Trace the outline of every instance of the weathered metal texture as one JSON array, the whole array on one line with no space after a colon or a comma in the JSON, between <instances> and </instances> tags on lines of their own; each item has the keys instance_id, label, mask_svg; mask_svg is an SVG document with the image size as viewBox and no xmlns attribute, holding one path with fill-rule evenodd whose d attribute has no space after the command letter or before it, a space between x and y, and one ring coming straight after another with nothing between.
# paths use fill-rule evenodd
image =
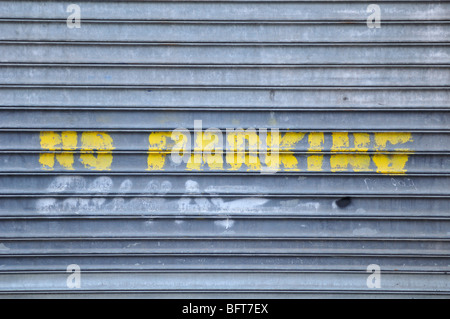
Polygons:
<instances>
[{"instance_id":1,"label":"weathered metal texture","mask_svg":"<svg viewBox=\"0 0 450 319\"><path fill-rule=\"evenodd\" d=\"M102 2L76 1L81 9L81 29L66 27L68 1L0 1L0 297L211 297L289 298L302 297L448 297L450 293L450 88L450 3L446 1L381 1L381 28L367 28L367 1L179 1ZM252 153L253 146L272 141L272 136L279 136L279 162L275 171L263 171L274 164L260 149ZM183 150L189 147L193 155L180 164L170 156L177 141L170 133L185 128ZM381 288L369 288L367 267L373 263L381 267ZM81 267L81 288L69 288L67 266L73 264ZM204 155L208 141L226 141L216 145L214 155ZM228 134L228 130L246 129L248 135ZM220 130L212 140L205 130L213 128ZM203 130L200 134L194 130L199 119Z\"/></svg>"},{"instance_id":2,"label":"weathered metal texture","mask_svg":"<svg viewBox=\"0 0 450 319\"><path fill-rule=\"evenodd\" d=\"M137 44L129 43L73 43L69 42L43 43L38 44L14 41L9 42L5 41L1 44L2 52L0 62L47 63L65 63L69 60L73 63L102 63L106 61L110 63L171 64L209 64L213 65L228 64L270 64L282 65L289 64L293 65L328 64L370 64L379 65L402 64L421 64L432 56L435 63L447 63L450 57L450 45L390 44L383 44L375 45L371 43L357 44L343 44L336 46L313 44L234 44L230 45L222 44L180 44L176 45L144 43Z\"/></svg>"},{"instance_id":3,"label":"weathered metal texture","mask_svg":"<svg viewBox=\"0 0 450 319\"><path fill-rule=\"evenodd\" d=\"M377 30L368 28L364 19L354 23L336 22L263 22L248 21L242 22L220 22L175 21L171 23L155 21L148 22L132 21L111 22L107 21L85 20L78 33L66 27L66 20L37 20L3 19L0 24L3 31L0 35L0 40L43 41L84 41L107 42L150 42L165 43L169 42L180 43L193 42L208 43L212 42L227 43L235 42L262 43L270 42L283 43L296 43L301 42L312 43L381 42L429 43L431 38L435 42L446 42L450 35L450 24L438 21L426 23L413 21L409 22L386 22L382 28Z\"/></svg>"},{"instance_id":4,"label":"weathered metal texture","mask_svg":"<svg viewBox=\"0 0 450 319\"><path fill-rule=\"evenodd\" d=\"M106 291L114 292L127 291L131 292L140 291L177 292L208 291L210 295L223 292L244 291L252 293L277 291L281 294L294 291L311 293L324 292L323 282L330 282L334 284L327 286L327 293L340 293L341 289L354 293L367 293L359 288L359 282L367 279L367 273L337 271L331 272L284 272L262 271L235 271L231 270L218 272L214 271L158 271L126 272L88 272L84 275L86 290L94 291L101 287ZM42 293L42 290L57 292L67 292L65 284L67 273L41 272L18 272L3 275L1 287L12 294L26 285L28 292ZM396 291L399 286L407 286L410 293L425 294L439 294L438 290L442 291L449 288L448 275L440 273L425 274L421 273L395 272L386 272L385 276L387 283L385 288L389 291Z\"/></svg>"},{"instance_id":5,"label":"weathered metal texture","mask_svg":"<svg viewBox=\"0 0 450 319\"><path fill-rule=\"evenodd\" d=\"M138 20L142 21L175 20L188 20L207 21L211 20L228 21L304 21L361 21L366 14L367 3L363 1L348 3L349 1L274 1L236 1L199 1L195 2L183 1L158 2L148 1L124 1L113 2L106 4L99 2L83 2L83 18L99 20ZM392 20L411 21L419 20L436 21L450 19L450 4L443 1L383 1L383 20L388 21ZM0 18L8 18L63 19L67 19L66 8L72 2L64 1L22 1L18 2L0 1L1 9Z\"/></svg>"},{"instance_id":6,"label":"weathered metal texture","mask_svg":"<svg viewBox=\"0 0 450 319\"><path fill-rule=\"evenodd\" d=\"M167 109L182 108L196 109L201 108L240 109L244 108L258 111L262 109L333 109L340 108L363 109L368 108L389 111L393 109L448 109L450 105L450 94L447 88L411 87L335 87L298 87L294 88L284 87L260 88L248 87L242 88L210 87L174 87L148 86L144 88L137 86L84 86L80 87L56 85L41 86L7 85L0 86L1 96L0 105L4 107L15 105L22 107L53 107L63 109L70 107L77 107L96 108L100 107L119 108L150 108L154 109L163 108Z\"/></svg>"},{"instance_id":7,"label":"weathered metal texture","mask_svg":"<svg viewBox=\"0 0 450 319\"><path fill-rule=\"evenodd\" d=\"M374 110L348 112L348 110L304 110L300 112L295 110L273 112L268 110L264 111L242 110L238 113L234 110L173 110L169 112L162 110L71 110L64 109L48 110L23 108L19 110L7 108L1 108L0 115L4 123L1 129L36 130L44 126L48 129L59 131L68 130L72 131L125 130L147 130L149 134L153 131L171 131L178 128L194 129L194 120L201 120L204 129L213 128L224 130L228 128L258 129L263 128L267 129L276 128L282 130L298 129L320 131L381 131L390 132L401 130L409 132L434 130L446 132L450 122L450 112L446 110L411 110L407 112L394 110L390 111ZM103 124L99 128L99 123Z\"/></svg>"},{"instance_id":8,"label":"weathered metal texture","mask_svg":"<svg viewBox=\"0 0 450 319\"><path fill-rule=\"evenodd\" d=\"M437 87L450 85L450 67L445 65L439 66L388 66L383 67L375 66L316 66L312 67L304 66L247 66L243 65L199 66L157 65L149 66L137 65L133 66L113 65L105 64L90 66L75 64L53 65L1 64L0 75L3 85L10 85L20 83L24 85L140 85L144 86L167 85L179 86L187 84L195 86L252 86L261 87L298 86L405 86L428 86Z\"/></svg>"}]
</instances>

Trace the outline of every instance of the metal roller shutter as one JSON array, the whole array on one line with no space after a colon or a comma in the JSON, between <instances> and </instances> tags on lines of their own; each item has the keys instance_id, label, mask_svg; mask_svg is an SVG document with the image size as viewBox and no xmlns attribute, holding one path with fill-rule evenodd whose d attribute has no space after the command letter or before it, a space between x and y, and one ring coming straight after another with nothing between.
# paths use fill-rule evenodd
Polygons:
<instances>
[{"instance_id":1,"label":"metal roller shutter","mask_svg":"<svg viewBox=\"0 0 450 319\"><path fill-rule=\"evenodd\" d=\"M208 1L126 2L76 1L81 11L81 28L67 26L71 1L0 1L0 297L22 296L197 297L383 297L446 296L450 295L449 264L450 242L449 168L450 122L450 3L446 1L376 1L381 10L381 27L368 27L369 1ZM177 163L170 151L179 146L193 153ZM268 153L257 147L266 142ZM174 129L183 129L175 139Z\"/></svg>"}]
</instances>

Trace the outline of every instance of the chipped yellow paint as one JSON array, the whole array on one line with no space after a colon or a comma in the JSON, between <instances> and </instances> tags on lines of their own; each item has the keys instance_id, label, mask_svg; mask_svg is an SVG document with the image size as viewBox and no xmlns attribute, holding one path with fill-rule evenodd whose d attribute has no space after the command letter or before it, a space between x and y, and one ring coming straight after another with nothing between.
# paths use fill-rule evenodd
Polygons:
<instances>
[{"instance_id":1,"label":"chipped yellow paint","mask_svg":"<svg viewBox=\"0 0 450 319\"><path fill-rule=\"evenodd\" d=\"M170 139L176 143L172 148L171 153L173 154L177 154L181 157L185 156L185 152L190 146L190 140L188 135L179 131L175 131L170 135ZM150 140L150 151L159 150L163 154L168 154L169 144L171 142L167 133L163 136L158 137L156 136L153 137L156 142L155 144L152 144L152 140ZM155 148L156 145L160 148Z\"/></svg>"},{"instance_id":2,"label":"chipped yellow paint","mask_svg":"<svg viewBox=\"0 0 450 319\"><path fill-rule=\"evenodd\" d=\"M410 157L406 154L375 154L372 158L377 168L377 172L383 174L405 174L407 170L405 168L407 162ZM413 142L412 134L407 132L383 132L379 133L374 133L374 147L377 152L385 151L390 143L393 147L399 145L400 147L394 149L394 151L401 152L411 152L411 149L406 146L400 146L409 142Z\"/></svg>"},{"instance_id":3,"label":"chipped yellow paint","mask_svg":"<svg viewBox=\"0 0 450 319\"><path fill-rule=\"evenodd\" d=\"M353 171L358 172L369 172L373 170L370 168L371 160L370 155L358 154L339 154L335 155L331 155L330 160L331 172L337 172L350 171L349 165Z\"/></svg>"},{"instance_id":4,"label":"chipped yellow paint","mask_svg":"<svg viewBox=\"0 0 450 319\"><path fill-rule=\"evenodd\" d=\"M310 132L308 135L308 142L309 146L308 148L308 152L319 152L323 150L325 140L323 132ZM309 155L307 158L307 171L323 171L323 159L324 159L323 155Z\"/></svg>"},{"instance_id":5,"label":"chipped yellow paint","mask_svg":"<svg viewBox=\"0 0 450 319\"><path fill-rule=\"evenodd\" d=\"M68 170L73 170L74 158L74 152L65 152L76 150L77 144L77 132L66 131L59 134L55 132L50 131L40 132L40 142L41 148L46 150L53 151L61 151L64 153L41 153L39 157L39 161L43 168L47 170L53 170L55 163L55 156L58 163L63 167Z\"/></svg>"},{"instance_id":6,"label":"chipped yellow paint","mask_svg":"<svg viewBox=\"0 0 450 319\"><path fill-rule=\"evenodd\" d=\"M324 133L322 132L310 132L308 135L308 141L309 145L308 152L319 152L323 150L324 146L324 140L325 142Z\"/></svg>"},{"instance_id":7,"label":"chipped yellow paint","mask_svg":"<svg viewBox=\"0 0 450 319\"><path fill-rule=\"evenodd\" d=\"M41 153L39 157L39 163L41 164L43 169L48 170L52 170L54 169L55 161L55 154L53 153ZM73 169L70 165L67 169Z\"/></svg>"},{"instance_id":8,"label":"chipped yellow paint","mask_svg":"<svg viewBox=\"0 0 450 319\"><path fill-rule=\"evenodd\" d=\"M376 172L382 174L404 174L408 171L406 167L411 151L412 134L404 132L361 133L333 132L325 138L325 132L290 132L282 133L276 132L258 133L255 129L227 131L225 136L220 130L212 129L194 133L194 152L190 152L190 132L152 132L149 136L147 171L165 170L167 156L174 152L185 156L185 169L193 171L208 170L224 170L235 171L244 168L248 171L277 170L290 171L299 171L303 169L312 172L328 170L332 172ZM80 150L80 161L87 168L93 170L110 170L113 162L113 139L105 132L81 132L81 146L78 147L78 132L64 131L66 132L40 132L40 147L48 152L39 154L39 162L43 170L53 170L57 162L64 169L73 170L75 150ZM294 156L295 149L303 150L305 146L297 146L307 135L307 156ZM331 145L329 157L322 153L326 145ZM222 148L227 141L226 157ZM266 143L262 143L262 138L266 138ZM376 154L368 154L369 150Z\"/></svg>"},{"instance_id":9,"label":"chipped yellow paint","mask_svg":"<svg viewBox=\"0 0 450 319\"><path fill-rule=\"evenodd\" d=\"M164 170L165 160L166 160L168 139L171 139L173 135L176 139L176 143L174 147L174 151L184 150L185 146L183 143L185 143L182 138L183 134L179 132L175 131L176 132L152 132L149 136L149 153L147 159L147 170Z\"/></svg>"},{"instance_id":10,"label":"chipped yellow paint","mask_svg":"<svg viewBox=\"0 0 450 319\"><path fill-rule=\"evenodd\" d=\"M173 135L179 136L184 134L182 134L178 132L175 132L172 134L172 132L152 132L149 136L149 151L162 151L167 150L168 140L172 138L172 135ZM176 142L180 142L179 138Z\"/></svg>"},{"instance_id":11,"label":"chipped yellow paint","mask_svg":"<svg viewBox=\"0 0 450 319\"><path fill-rule=\"evenodd\" d=\"M351 151L360 152L367 152L369 149L371 140L370 139L370 135L366 133L353 133L354 143L355 148Z\"/></svg>"},{"instance_id":12,"label":"chipped yellow paint","mask_svg":"<svg viewBox=\"0 0 450 319\"><path fill-rule=\"evenodd\" d=\"M74 151L77 150L78 138L77 132L71 131L66 131L59 133L50 131L40 132L40 140L41 148L47 150L56 152L54 153L44 153L40 154L39 161L43 169L53 170L55 165L55 159L65 170L74 170ZM88 168L94 170L109 170L112 163L113 140L108 134L97 132L84 132L81 136L80 161ZM97 152L97 157L93 154Z\"/></svg>"},{"instance_id":13,"label":"chipped yellow paint","mask_svg":"<svg viewBox=\"0 0 450 319\"><path fill-rule=\"evenodd\" d=\"M223 170L223 150L219 147L221 146L219 133L212 130L208 130L200 133L196 133L196 138L194 142L194 154L191 154L190 158L186 166L186 170L202 170L202 165L205 164L211 169L216 170Z\"/></svg>"},{"instance_id":14,"label":"chipped yellow paint","mask_svg":"<svg viewBox=\"0 0 450 319\"><path fill-rule=\"evenodd\" d=\"M323 159L324 159L323 155L309 155L307 158L307 166L308 166L307 170L310 171L314 171L318 172L319 171L323 171Z\"/></svg>"},{"instance_id":15,"label":"chipped yellow paint","mask_svg":"<svg viewBox=\"0 0 450 319\"><path fill-rule=\"evenodd\" d=\"M62 141L61 135L55 132L53 132L45 131L40 133L40 144L42 149L54 151L58 149L58 150L62 149L60 145Z\"/></svg>"},{"instance_id":16,"label":"chipped yellow paint","mask_svg":"<svg viewBox=\"0 0 450 319\"><path fill-rule=\"evenodd\" d=\"M265 146L261 139L264 139L264 135L260 136L260 157L264 162L267 168L262 168L266 171L276 172L280 170L280 149L282 148L281 143L285 143L287 148L290 149L295 141L291 140L290 138L294 137L295 140L296 138L294 135L286 136L286 139L280 142L280 136L281 136L279 132L271 133L273 132L265 132L266 141Z\"/></svg>"},{"instance_id":17,"label":"chipped yellow paint","mask_svg":"<svg viewBox=\"0 0 450 319\"><path fill-rule=\"evenodd\" d=\"M149 153L147 159L147 166L148 164L147 170L164 170L164 167L166 155L165 153Z\"/></svg>"},{"instance_id":18,"label":"chipped yellow paint","mask_svg":"<svg viewBox=\"0 0 450 319\"><path fill-rule=\"evenodd\" d=\"M389 142L392 145L404 144L408 142L413 142L412 134L407 132L382 132L378 133L374 133L374 146L375 150L386 150ZM409 148L401 147L394 150L403 151L409 151Z\"/></svg>"},{"instance_id":19,"label":"chipped yellow paint","mask_svg":"<svg viewBox=\"0 0 450 319\"><path fill-rule=\"evenodd\" d=\"M359 154L343 154L339 155L331 155L330 160L331 172L347 171L349 165L356 172L369 172L374 170L370 168L371 158L377 168L376 172L384 174L398 173L400 174L406 172L405 167L409 155L403 154L391 154L387 155L381 154L376 154L372 156ZM350 147L349 133L341 132L332 133L333 139L333 144L332 151L349 152L358 152L363 153L369 150L371 141L368 133L353 133L354 147ZM383 133L374 133L374 150L379 151L386 150L389 142L392 145L403 144L412 141L411 133ZM406 148L400 148L396 151L410 151Z\"/></svg>"},{"instance_id":20,"label":"chipped yellow paint","mask_svg":"<svg viewBox=\"0 0 450 319\"><path fill-rule=\"evenodd\" d=\"M386 174L405 174L406 172L405 166L409 158L407 154L388 154L390 155L382 154L374 154L372 158L377 168L377 173Z\"/></svg>"},{"instance_id":21,"label":"chipped yellow paint","mask_svg":"<svg viewBox=\"0 0 450 319\"><path fill-rule=\"evenodd\" d=\"M255 153L230 152L229 153L228 151L226 157L227 163L232 167L228 169L231 170L238 170L243 164L247 167L247 171L260 171L262 168L259 156Z\"/></svg>"},{"instance_id":22,"label":"chipped yellow paint","mask_svg":"<svg viewBox=\"0 0 450 319\"><path fill-rule=\"evenodd\" d=\"M191 154L188 162L186 165L186 170L192 171L195 170L202 170L202 160L199 161L197 156L195 155L199 156L196 154Z\"/></svg>"},{"instance_id":23,"label":"chipped yellow paint","mask_svg":"<svg viewBox=\"0 0 450 319\"><path fill-rule=\"evenodd\" d=\"M331 150L333 152L368 152L370 145L370 135L366 133L352 133L353 141L353 147L351 147L351 143L349 133L345 132L333 132L332 134L333 144Z\"/></svg>"},{"instance_id":24,"label":"chipped yellow paint","mask_svg":"<svg viewBox=\"0 0 450 319\"><path fill-rule=\"evenodd\" d=\"M272 132L267 132L267 150L274 150L285 151L294 150L297 143L304 138L306 134L301 132L287 132L282 135L281 133L277 133L273 134Z\"/></svg>"},{"instance_id":25,"label":"chipped yellow paint","mask_svg":"<svg viewBox=\"0 0 450 319\"><path fill-rule=\"evenodd\" d=\"M279 154L279 158L280 164L282 164L285 171L300 171L299 167L298 169L298 163L299 165L297 158L293 155L286 152L287 153L281 153Z\"/></svg>"},{"instance_id":26,"label":"chipped yellow paint","mask_svg":"<svg viewBox=\"0 0 450 319\"><path fill-rule=\"evenodd\" d=\"M256 130L250 129L248 130L236 130L227 132L228 149L226 155L226 163L230 165L229 170L239 170L243 165L247 166L247 171L258 171L262 169L259 153L261 153L260 148L261 142ZM288 132L281 136L281 134L268 132L266 138L267 151L265 154L264 163L268 168L278 170L282 164L285 171L298 171L298 161L291 151L300 140L304 138L305 133ZM220 168L224 167L221 161L218 162Z\"/></svg>"},{"instance_id":27,"label":"chipped yellow paint","mask_svg":"<svg viewBox=\"0 0 450 319\"><path fill-rule=\"evenodd\" d=\"M234 171L241 169L244 164L248 171L259 171L263 168L260 161L264 160L265 165L271 169L289 171L300 171L299 162L293 151L298 143L308 135L308 152L317 153L306 156L306 170L319 172L324 170L325 158L321 153L325 147L325 134L321 132L302 133L298 132L288 132L283 134L270 132L267 133L267 151L262 155L260 140L261 136L253 129L228 131L226 136L228 149L225 158L229 170ZM332 144L331 151L338 154L329 155L329 166L332 172L352 171L357 172L369 172L376 171L383 174L404 173L408 156L404 154L391 154L387 156L383 154L377 154L373 156L367 153L370 149L375 150L385 149L389 143L393 145L403 144L412 140L410 133L363 133L331 132ZM186 166L186 170L200 170L205 169L224 170L223 151L220 147L219 136L220 132L212 133L196 133L196 139L194 143L194 152L191 156ZM165 162L164 158L167 151L162 153L149 155L152 163L151 169L163 169ZM160 133L159 135L153 135L153 150L167 150L166 135ZM357 154L347 154L351 152ZM185 143L181 146L186 147Z\"/></svg>"},{"instance_id":28,"label":"chipped yellow paint","mask_svg":"<svg viewBox=\"0 0 450 319\"><path fill-rule=\"evenodd\" d=\"M348 150L349 146L349 137L347 132L333 132L332 135L333 144L332 145L331 151L339 151Z\"/></svg>"},{"instance_id":29,"label":"chipped yellow paint","mask_svg":"<svg viewBox=\"0 0 450 319\"><path fill-rule=\"evenodd\" d=\"M215 132L210 130L208 130L202 134L203 159L210 168L214 170L223 170L223 151L221 148L222 143L221 139L221 135L219 132Z\"/></svg>"},{"instance_id":30,"label":"chipped yellow paint","mask_svg":"<svg viewBox=\"0 0 450 319\"><path fill-rule=\"evenodd\" d=\"M294 150L297 143L301 141L305 136L307 134L300 132L287 132L282 135L279 133L272 134L270 131L267 135L267 149L268 151L266 155L265 162L266 166L272 170L279 170L281 165L282 164L285 171L301 171L298 167L298 161L294 154L291 150ZM275 154L273 153L277 151L281 153Z\"/></svg>"},{"instance_id":31,"label":"chipped yellow paint","mask_svg":"<svg viewBox=\"0 0 450 319\"><path fill-rule=\"evenodd\" d=\"M231 166L230 170L239 170L244 163L248 167L248 171L261 170L261 164L258 155L258 149L260 141L258 135L254 129L250 129L244 130L240 129L238 130L232 130L228 131L226 136L228 145L226 156L226 162ZM248 144L248 152L246 152L246 141Z\"/></svg>"},{"instance_id":32,"label":"chipped yellow paint","mask_svg":"<svg viewBox=\"0 0 450 319\"><path fill-rule=\"evenodd\" d=\"M68 170L74 170L73 166L74 162L74 153L72 152L68 152L70 153L66 153L56 154L56 158L59 164L63 167Z\"/></svg>"},{"instance_id":33,"label":"chipped yellow paint","mask_svg":"<svg viewBox=\"0 0 450 319\"><path fill-rule=\"evenodd\" d=\"M332 172L342 172L351 170L355 172L367 172L374 171L370 168L371 162L370 155L364 154L345 154L347 152L363 153L368 151L370 144L370 135L366 133L352 133L353 139L353 147L351 147L351 143L348 132L332 132L332 139L333 142L331 150L333 152L340 152L344 154L330 155L330 168Z\"/></svg>"},{"instance_id":34,"label":"chipped yellow paint","mask_svg":"<svg viewBox=\"0 0 450 319\"><path fill-rule=\"evenodd\" d=\"M239 129L227 131L227 135L226 137L228 142L229 148L228 150L233 151L238 151L238 152L246 150L246 143L248 143L248 148L247 148L250 152L254 152L258 151L259 143L259 137L255 129L248 129L246 130Z\"/></svg>"},{"instance_id":35,"label":"chipped yellow paint","mask_svg":"<svg viewBox=\"0 0 450 319\"><path fill-rule=\"evenodd\" d=\"M110 170L112 163L113 159L112 150L114 149L113 145L113 141L110 135L106 133L102 132L83 132L81 138L82 150L80 156L80 161L85 167L89 169L101 171L106 170Z\"/></svg>"},{"instance_id":36,"label":"chipped yellow paint","mask_svg":"<svg viewBox=\"0 0 450 319\"><path fill-rule=\"evenodd\" d=\"M273 170L281 170L281 163L284 171L301 171L298 167L298 161L296 157L288 152L275 154L271 151L265 154L264 162L268 169ZM259 170L262 168L256 164L251 170ZM257 160L259 165L259 157L255 155ZM247 163L246 161L246 165L248 165Z\"/></svg>"}]
</instances>

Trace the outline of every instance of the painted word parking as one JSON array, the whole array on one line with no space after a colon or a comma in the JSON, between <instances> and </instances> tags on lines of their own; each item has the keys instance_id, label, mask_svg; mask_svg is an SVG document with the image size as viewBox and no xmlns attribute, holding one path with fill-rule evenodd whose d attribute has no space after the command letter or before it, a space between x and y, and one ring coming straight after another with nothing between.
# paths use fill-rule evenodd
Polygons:
<instances>
[{"instance_id":1,"label":"painted word parking","mask_svg":"<svg viewBox=\"0 0 450 319\"><path fill-rule=\"evenodd\" d=\"M113 171L118 169L144 171L189 171L260 172L264 173L285 172L370 172L384 174L405 174L408 170L408 162L410 155L414 153L413 148L414 136L409 132L379 132L369 133L347 132L296 132L248 128L250 129L228 129L224 130L214 129L195 129L190 131L186 129L179 129L172 131L154 131L127 136L112 132L75 132L71 131L59 132L47 131L39 133L40 147L39 162L41 170L78 170Z\"/></svg>"}]
</instances>

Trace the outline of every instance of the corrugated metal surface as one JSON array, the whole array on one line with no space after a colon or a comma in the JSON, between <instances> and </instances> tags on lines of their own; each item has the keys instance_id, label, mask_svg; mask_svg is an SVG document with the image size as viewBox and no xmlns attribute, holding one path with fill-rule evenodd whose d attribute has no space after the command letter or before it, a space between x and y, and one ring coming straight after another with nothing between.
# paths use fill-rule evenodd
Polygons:
<instances>
[{"instance_id":1,"label":"corrugated metal surface","mask_svg":"<svg viewBox=\"0 0 450 319\"><path fill-rule=\"evenodd\" d=\"M179 297L413 297L450 296L450 173L450 1L377 1L381 9L381 28L369 28L366 23L368 1L242 1L92 2L76 1L81 9L81 28L66 27L68 1L0 1L0 297L22 296ZM170 133L180 127L190 131L183 135L194 154L184 163L174 162L170 152L176 144ZM263 171L275 164L251 147L276 136L280 137L277 172ZM367 267L373 263L381 267L381 288L369 288ZM74 264L81 268L81 288L67 286L68 266ZM204 155L206 141L221 139L231 142L211 155ZM247 135L237 132L226 135L227 129L247 129ZM204 130L211 128L219 129L213 140ZM200 119L204 133L194 132ZM269 130L269 139L260 129Z\"/></svg>"}]
</instances>

